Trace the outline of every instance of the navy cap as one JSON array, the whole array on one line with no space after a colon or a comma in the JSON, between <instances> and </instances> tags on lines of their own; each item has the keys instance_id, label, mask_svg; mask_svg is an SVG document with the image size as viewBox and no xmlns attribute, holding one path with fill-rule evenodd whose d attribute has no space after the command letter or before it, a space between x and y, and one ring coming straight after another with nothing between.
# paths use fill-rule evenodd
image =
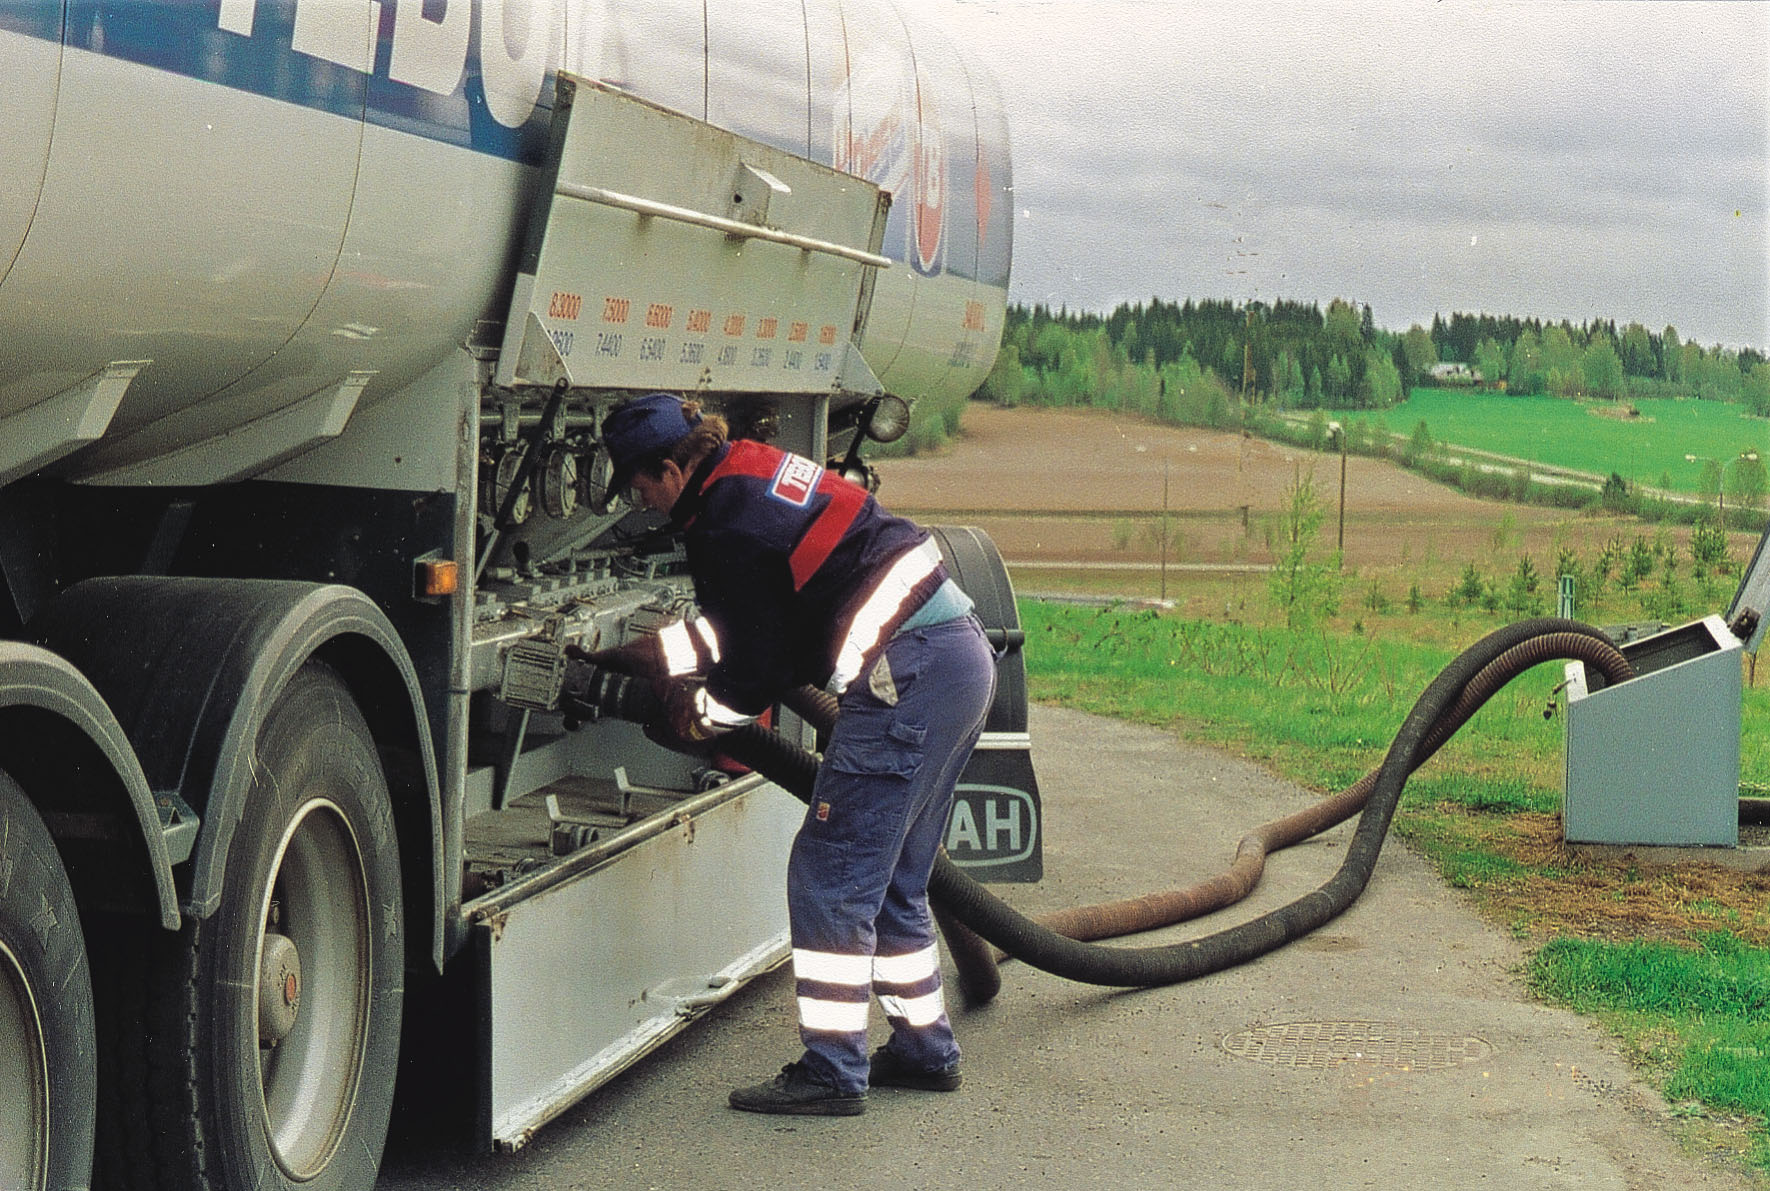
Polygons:
<instances>
[{"instance_id":1,"label":"navy cap","mask_svg":"<svg viewBox=\"0 0 1770 1191\"><path fill-rule=\"evenodd\" d=\"M664 392L655 392L632 400L618 407L604 419L601 427L602 441L614 464L610 485L611 493L627 489L638 462L663 452L686 436L701 421L699 413L689 416L680 397Z\"/></svg>"}]
</instances>

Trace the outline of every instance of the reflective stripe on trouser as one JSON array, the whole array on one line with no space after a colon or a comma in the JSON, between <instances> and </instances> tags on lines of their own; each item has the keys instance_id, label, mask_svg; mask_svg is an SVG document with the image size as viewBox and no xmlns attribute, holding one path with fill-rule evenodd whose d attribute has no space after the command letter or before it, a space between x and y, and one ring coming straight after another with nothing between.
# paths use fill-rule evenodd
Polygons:
<instances>
[{"instance_id":1,"label":"reflective stripe on trouser","mask_svg":"<svg viewBox=\"0 0 1770 1191\"><path fill-rule=\"evenodd\" d=\"M895 1031L927 1029L943 1019L944 1009L937 945L931 945L906 955L876 955L873 964L873 990Z\"/></svg>"},{"instance_id":2,"label":"reflective stripe on trouser","mask_svg":"<svg viewBox=\"0 0 1770 1191\"><path fill-rule=\"evenodd\" d=\"M788 867L788 896L805 1061L818 1077L847 1092L867 1086L867 992L878 992L893 1029L892 1048L912 1067L933 1070L957 1062L959 1052L941 998L939 963L926 889L951 805L953 788L980 733L995 690L994 658L974 616L900 633L883 651L880 665L889 667L890 682L857 681L846 691Z\"/></svg>"}]
</instances>

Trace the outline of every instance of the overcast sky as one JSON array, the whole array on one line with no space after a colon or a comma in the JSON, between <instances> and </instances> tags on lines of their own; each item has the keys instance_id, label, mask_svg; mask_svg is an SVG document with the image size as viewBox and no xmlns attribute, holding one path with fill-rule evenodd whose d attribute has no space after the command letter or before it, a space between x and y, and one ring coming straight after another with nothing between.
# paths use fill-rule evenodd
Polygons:
<instances>
[{"instance_id":1,"label":"overcast sky","mask_svg":"<svg viewBox=\"0 0 1770 1191\"><path fill-rule=\"evenodd\" d=\"M1100 310L1146 297L1349 299L1372 306L1377 325L1397 330L1455 310L1675 326L1685 339L1770 348L1766 202L1770 104L1770 3L1515 2L1199 3L1184 0L902 0L915 18L932 17L965 42L999 80L1012 129L1017 213L1012 300Z\"/></svg>"}]
</instances>

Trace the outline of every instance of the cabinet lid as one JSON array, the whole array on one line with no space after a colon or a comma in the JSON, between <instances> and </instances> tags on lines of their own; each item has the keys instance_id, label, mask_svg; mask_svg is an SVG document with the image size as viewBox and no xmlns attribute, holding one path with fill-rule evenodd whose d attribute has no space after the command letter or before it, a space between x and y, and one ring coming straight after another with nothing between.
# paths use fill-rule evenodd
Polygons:
<instances>
[{"instance_id":1,"label":"cabinet lid","mask_svg":"<svg viewBox=\"0 0 1770 1191\"><path fill-rule=\"evenodd\" d=\"M1725 614L1725 620L1730 630L1742 641L1747 652L1755 653L1765 633L1766 610L1770 605L1770 526L1767 526L1743 574L1737 590Z\"/></svg>"}]
</instances>

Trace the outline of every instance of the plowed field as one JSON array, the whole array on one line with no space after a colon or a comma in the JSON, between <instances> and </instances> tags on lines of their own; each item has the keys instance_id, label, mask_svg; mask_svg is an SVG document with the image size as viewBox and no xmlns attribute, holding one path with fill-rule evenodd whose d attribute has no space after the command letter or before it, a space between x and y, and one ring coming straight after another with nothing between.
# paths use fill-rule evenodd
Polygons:
<instances>
[{"instance_id":1,"label":"plowed field","mask_svg":"<svg viewBox=\"0 0 1770 1191\"><path fill-rule=\"evenodd\" d=\"M979 524L998 542L1021 590L1087 590L1156 595L1163 568L1160 527L1165 503L1170 526L1166 584L1169 596L1216 599L1227 579L1245 588L1248 574L1266 568L1280 543L1287 488L1300 476L1311 476L1324 516L1318 540L1325 554L1339 541L1340 458L1230 433L1180 428L1097 411L995 407L978 403L966 409L962 434L940 455L882 461L882 498L887 506L933 524ZM1564 544L1590 556L1609 535L1652 537L1660 531L1628 519L1472 499L1384 461L1355 457L1346 460L1344 542L1347 570L1383 585L1399 600L1414 581L1430 596L1442 594L1471 559L1491 577L1504 577L1527 552L1551 584L1556 549ZM1750 557L1750 537L1734 537L1735 558Z\"/></svg>"}]
</instances>

